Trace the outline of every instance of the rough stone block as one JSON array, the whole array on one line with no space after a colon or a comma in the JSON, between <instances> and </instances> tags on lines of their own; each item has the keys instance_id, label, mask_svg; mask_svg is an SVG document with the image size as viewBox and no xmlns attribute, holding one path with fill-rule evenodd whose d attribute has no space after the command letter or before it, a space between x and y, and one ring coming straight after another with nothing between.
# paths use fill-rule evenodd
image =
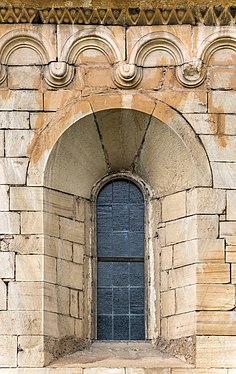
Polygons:
<instances>
[{"instance_id":1,"label":"rough stone block","mask_svg":"<svg viewBox=\"0 0 236 374\"><path fill-rule=\"evenodd\" d=\"M42 316L42 312L36 311L0 311L0 327L1 335L37 335L42 334L42 323L43 325Z\"/></svg>"},{"instance_id":2,"label":"rough stone block","mask_svg":"<svg viewBox=\"0 0 236 374\"><path fill-rule=\"evenodd\" d=\"M211 367L218 368L236 368L236 357L235 353L236 347L236 336L197 336L196 341L196 366L200 368L207 368Z\"/></svg>"},{"instance_id":3,"label":"rough stone block","mask_svg":"<svg viewBox=\"0 0 236 374\"><path fill-rule=\"evenodd\" d=\"M196 306L197 310L220 310L225 311L233 309L235 306L235 288L233 285L209 284L198 284L196 290Z\"/></svg>"},{"instance_id":4,"label":"rough stone block","mask_svg":"<svg viewBox=\"0 0 236 374\"><path fill-rule=\"evenodd\" d=\"M43 244L44 246L43 236L37 235L14 235L14 237L10 240L9 249L11 251L15 252L19 254L42 254L44 249Z\"/></svg>"},{"instance_id":5,"label":"rough stone block","mask_svg":"<svg viewBox=\"0 0 236 374\"><path fill-rule=\"evenodd\" d=\"M221 215L225 209L226 205L226 200L225 191L221 190L206 188L198 188L190 190L187 194L187 215L198 214L212 214L216 213Z\"/></svg>"},{"instance_id":6,"label":"rough stone block","mask_svg":"<svg viewBox=\"0 0 236 374\"><path fill-rule=\"evenodd\" d=\"M26 178L26 172L28 164L28 159L24 158L0 158L0 179L2 184L25 184Z\"/></svg>"},{"instance_id":7,"label":"rough stone block","mask_svg":"<svg viewBox=\"0 0 236 374\"><path fill-rule=\"evenodd\" d=\"M57 261L57 270L58 282L60 285L69 287L77 289L82 289L83 287L83 266L79 264L77 264L59 259Z\"/></svg>"},{"instance_id":8,"label":"rough stone block","mask_svg":"<svg viewBox=\"0 0 236 374\"><path fill-rule=\"evenodd\" d=\"M8 211L9 209L9 187L5 185L0 185L0 211Z\"/></svg>"},{"instance_id":9,"label":"rough stone block","mask_svg":"<svg viewBox=\"0 0 236 374\"><path fill-rule=\"evenodd\" d=\"M186 215L186 193L185 191L164 197L162 201L162 218L164 222L172 220L183 217Z\"/></svg>"},{"instance_id":10,"label":"rough stone block","mask_svg":"<svg viewBox=\"0 0 236 374\"><path fill-rule=\"evenodd\" d=\"M17 336L0 336L0 366L1 368L6 367L16 367L17 365Z\"/></svg>"},{"instance_id":11,"label":"rough stone block","mask_svg":"<svg viewBox=\"0 0 236 374\"><path fill-rule=\"evenodd\" d=\"M45 189L44 192L44 210L50 213L69 218L72 218L74 213L74 197L71 195L57 191L49 189Z\"/></svg>"},{"instance_id":12,"label":"rough stone block","mask_svg":"<svg viewBox=\"0 0 236 374\"><path fill-rule=\"evenodd\" d=\"M236 91L211 91L209 94L209 103L208 101L209 109L209 113L228 113L228 114L232 113L236 113L236 108L235 104L236 96Z\"/></svg>"},{"instance_id":13,"label":"rough stone block","mask_svg":"<svg viewBox=\"0 0 236 374\"><path fill-rule=\"evenodd\" d=\"M173 257L174 267L178 267L187 265L192 263L201 262L206 262L217 263L224 262L224 249L225 245L223 239L209 239L198 239L185 242L174 245Z\"/></svg>"},{"instance_id":14,"label":"rough stone block","mask_svg":"<svg viewBox=\"0 0 236 374\"><path fill-rule=\"evenodd\" d=\"M35 134L33 130L8 130L6 131L5 132L5 151L6 157L23 157L28 155L28 148L31 143L33 139Z\"/></svg>"},{"instance_id":15,"label":"rough stone block","mask_svg":"<svg viewBox=\"0 0 236 374\"><path fill-rule=\"evenodd\" d=\"M14 268L15 254L13 253L4 252L0 252L0 265L1 263L0 270L0 278L13 279L14 277Z\"/></svg>"},{"instance_id":16,"label":"rough stone block","mask_svg":"<svg viewBox=\"0 0 236 374\"><path fill-rule=\"evenodd\" d=\"M41 211L43 208L43 189L40 187L10 187L10 208L11 210L24 211Z\"/></svg>"},{"instance_id":17,"label":"rough stone block","mask_svg":"<svg viewBox=\"0 0 236 374\"><path fill-rule=\"evenodd\" d=\"M44 341L42 336L19 336L18 343L18 350L19 348L18 357L18 366L21 367L40 367L44 366Z\"/></svg>"},{"instance_id":18,"label":"rough stone block","mask_svg":"<svg viewBox=\"0 0 236 374\"><path fill-rule=\"evenodd\" d=\"M60 237L63 239L82 244L84 244L84 223L72 220L66 218L60 217Z\"/></svg>"},{"instance_id":19,"label":"rough stone block","mask_svg":"<svg viewBox=\"0 0 236 374\"><path fill-rule=\"evenodd\" d=\"M215 215L201 215L197 216L192 216L184 218L171 222L167 222L166 227L166 241L167 245L198 238L206 238L208 239L213 238L217 238L218 234L218 217Z\"/></svg>"}]
</instances>

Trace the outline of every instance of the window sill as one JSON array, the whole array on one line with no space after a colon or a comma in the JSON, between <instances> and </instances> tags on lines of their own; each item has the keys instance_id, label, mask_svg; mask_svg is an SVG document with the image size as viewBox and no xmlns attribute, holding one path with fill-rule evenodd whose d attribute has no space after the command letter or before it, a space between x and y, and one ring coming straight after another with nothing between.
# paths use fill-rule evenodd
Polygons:
<instances>
[{"instance_id":1,"label":"window sill","mask_svg":"<svg viewBox=\"0 0 236 374\"><path fill-rule=\"evenodd\" d=\"M66 368L80 368L93 367L122 368L127 367L144 368L191 368L193 366L177 358L161 352L148 341L95 341L90 348L85 350L76 352L70 355L65 356L50 364L49 367Z\"/></svg>"}]
</instances>

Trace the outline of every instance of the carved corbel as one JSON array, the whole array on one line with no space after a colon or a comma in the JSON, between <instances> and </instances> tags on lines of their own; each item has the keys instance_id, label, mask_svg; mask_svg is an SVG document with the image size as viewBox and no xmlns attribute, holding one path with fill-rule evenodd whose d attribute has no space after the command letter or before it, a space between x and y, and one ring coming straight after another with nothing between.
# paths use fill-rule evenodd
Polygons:
<instances>
[{"instance_id":1,"label":"carved corbel","mask_svg":"<svg viewBox=\"0 0 236 374\"><path fill-rule=\"evenodd\" d=\"M44 74L47 84L51 86L51 87L58 88L67 86L73 80L74 74L74 66L70 65L67 63L63 61L55 62L57 61L53 61L48 64L50 65L45 66L45 70Z\"/></svg>"},{"instance_id":2,"label":"carved corbel","mask_svg":"<svg viewBox=\"0 0 236 374\"><path fill-rule=\"evenodd\" d=\"M122 62L117 65L116 65L113 76L114 81L117 86L124 89L128 89L136 87L141 81L142 79L142 67L139 67L134 64L131 64L126 62Z\"/></svg>"},{"instance_id":3,"label":"carved corbel","mask_svg":"<svg viewBox=\"0 0 236 374\"><path fill-rule=\"evenodd\" d=\"M178 80L183 86L190 87L196 87L202 84L205 78L205 69L201 60L196 58L192 61L184 63L182 66L178 66L176 71L176 75Z\"/></svg>"}]
</instances>

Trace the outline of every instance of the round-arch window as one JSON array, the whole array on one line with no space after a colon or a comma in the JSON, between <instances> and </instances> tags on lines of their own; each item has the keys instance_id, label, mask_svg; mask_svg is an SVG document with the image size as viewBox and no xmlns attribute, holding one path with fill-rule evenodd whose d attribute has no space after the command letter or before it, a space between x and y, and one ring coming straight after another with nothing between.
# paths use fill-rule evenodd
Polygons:
<instances>
[{"instance_id":1,"label":"round-arch window","mask_svg":"<svg viewBox=\"0 0 236 374\"><path fill-rule=\"evenodd\" d=\"M142 192L135 184L128 180L122 179L118 179L110 182L101 189L97 197L97 301L97 339L102 340L141 340L145 339L145 314L144 310L145 300L144 294L145 289L144 272L144 198Z\"/></svg>"}]
</instances>

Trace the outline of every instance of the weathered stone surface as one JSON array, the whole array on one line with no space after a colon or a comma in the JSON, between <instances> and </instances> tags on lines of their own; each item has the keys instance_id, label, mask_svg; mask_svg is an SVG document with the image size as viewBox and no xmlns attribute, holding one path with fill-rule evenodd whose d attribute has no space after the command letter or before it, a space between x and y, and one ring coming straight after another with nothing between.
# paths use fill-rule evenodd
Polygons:
<instances>
[{"instance_id":1,"label":"weathered stone surface","mask_svg":"<svg viewBox=\"0 0 236 374\"><path fill-rule=\"evenodd\" d=\"M42 254L43 252L43 236L37 235L14 235L14 236L11 240L10 238L9 250L20 254Z\"/></svg>"},{"instance_id":2,"label":"weathered stone surface","mask_svg":"<svg viewBox=\"0 0 236 374\"><path fill-rule=\"evenodd\" d=\"M63 239L82 244L84 244L84 223L83 223L65 218L61 217L60 220L60 237Z\"/></svg>"},{"instance_id":3,"label":"weathered stone surface","mask_svg":"<svg viewBox=\"0 0 236 374\"><path fill-rule=\"evenodd\" d=\"M17 365L17 336L0 336L0 367L16 367Z\"/></svg>"},{"instance_id":4,"label":"weathered stone surface","mask_svg":"<svg viewBox=\"0 0 236 374\"><path fill-rule=\"evenodd\" d=\"M215 134L217 131L217 115L215 114L202 114L200 113L196 114L193 113L189 114L184 114L185 118L189 121L191 125L194 129L197 134Z\"/></svg>"},{"instance_id":5,"label":"weathered stone surface","mask_svg":"<svg viewBox=\"0 0 236 374\"><path fill-rule=\"evenodd\" d=\"M173 290L169 290L171 291L163 292L161 294L161 315L164 317L169 316L175 314L175 291Z\"/></svg>"},{"instance_id":6,"label":"weathered stone surface","mask_svg":"<svg viewBox=\"0 0 236 374\"><path fill-rule=\"evenodd\" d=\"M24 234L43 234L44 230L43 229L43 216L42 212L28 212L22 211L21 214L21 233Z\"/></svg>"},{"instance_id":7,"label":"weathered stone surface","mask_svg":"<svg viewBox=\"0 0 236 374\"><path fill-rule=\"evenodd\" d=\"M187 194L187 215L198 214L212 214L216 213L221 214L225 210L226 204L226 200L225 191L221 190L205 188L198 188L190 190Z\"/></svg>"},{"instance_id":8,"label":"weathered stone surface","mask_svg":"<svg viewBox=\"0 0 236 374\"><path fill-rule=\"evenodd\" d=\"M166 247L162 248L161 253L161 268L162 270L171 269L173 264L172 265L173 259L172 250L172 246L168 246L170 247Z\"/></svg>"},{"instance_id":9,"label":"weathered stone surface","mask_svg":"<svg viewBox=\"0 0 236 374\"><path fill-rule=\"evenodd\" d=\"M168 221L183 217L186 215L186 192L184 191L185 192L181 192L168 196L164 197L162 201L162 217L163 221Z\"/></svg>"},{"instance_id":10,"label":"weathered stone surface","mask_svg":"<svg viewBox=\"0 0 236 374\"><path fill-rule=\"evenodd\" d=\"M8 211L9 209L9 187L4 185L0 185L0 210L3 211Z\"/></svg>"},{"instance_id":11,"label":"weathered stone surface","mask_svg":"<svg viewBox=\"0 0 236 374\"><path fill-rule=\"evenodd\" d=\"M197 295L197 310L220 310L225 311L233 309L235 306L235 288L233 285L209 284L199 284L196 289Z\"/></svg>"},{"instance_id":12,"label":"weathered stone surface","mask_svg":"<svg viewBox=\"0 0 236 374\"><path fill-rule=\"evenodd\" d=\"M43 283L27 282L10 282L8 292L8 306L9 310L38 310L38 311L42 310L43 302Z\"/></svg>"},{"instance_id":13,"label":"weathered stone surface","mask_svg":"<svg viewBox=\"0 0 236 374\"><path fill-rule=\"evenodd\" d=\"M43 189L39 187L11 187L10 190L10 210L23 211L41 211L43 207Z\"/></svg>"},{"instance_id":14,"label":"weathered stone surface","mask_svg":"<svg viewBox=\"0 0 236 374\"><path fill-rule=\"evenodd\" d=\"M29 127L29 113L27 112L17 112L9 111L11 112L5 111L7 112L2 111L1 113L0 111L0 128L3 129L28 129Z\"/></svg>"},{"instance_id":15,"label":"weathered stone surface","mask_svg":"<svg viewBox=\"0 0 236 374\"><path fill-rule=\"evenodd\" d=\"M0 310L6 310L7 308L7 287L5 283L1 280L0 281Z\"/></svg>"},{"instance_id":16,"label":"weathered stone surface","mask_svg":"<svg viewBox=\"0 0 236 374\"><path fill-rule=\"evenodd\" d=\"M28 164L28 159L24 158L0 158L0 173L1 183L4 184L25 184L26 178L26 171Z\"/></svg>"},{"instance_id":17,"label":"weathered stone surface","mask_svg":"<svg viewBox=\"0 0 236 374\"><path fill-rule=\"evenodd\" d=\"M197 319L197 334L202 335L235 335L235 331L236 313L235 311L222 311L218 312L208 311L198 312L196 317Z\"/></svg>"},{"instance_id":18,"label":"weathered stone surface","mask_svg":"<svg viewBox=\"0 0 236 374\"><path fill-rule=\"evenodd\" d=\"M42 72L40 67L34 66L16 66L12 67L9 67L8 72L8 87L11 89L40 89L42 84Z\"/></svg>"},{"instance_id":19,"label":"weathered stone surface","mask_svg":"<svg viewBox=\"0 0 236 374\"><path fill-rule=\"evenodd\" d=\"M21 367L40 367L44 365L44 344L43 346L44 341L42 336L20 336L18 340L18 347L19 351L18 356L18 366Z\"/></svg>"},{"instance_id":20,"label":"weathered stone surface","mask_svg":"<svg viewBox=\"0 0 236 374\"><path fill-rule=\"evenodd\" d=\"M168 320L168 338L171 339L175 339L180 338L186 336L190 336L194 334L195 332L195 312L190 312L192 313L186 313L169 317Z\"/></svg>"},{"instance_id":21,"label":"weathered stone surface","mask_svg":"<svg viewBox=\"0 0 236 374\"><path fill-rule=\"evenodd\" d=\"M224 188L235 189L236 187L236 163L232 162L228 163L220 162L212 162L213 182L215 188Z\"/></svg>"},{"instance_id":22,"label":"weathered stone surface","mask_svg":"<svg viewBox=\"0 0 236 374\"><path fill-rule=\"evenodd\" d=\"M202 336L198 336L196 343L196 363L197 367L202 368L210 368L208 367L222 368L222 366L225 368L234 368L236 365L235 347L236 345L236 337L230 336Z\"/></svg>"},{"instance_id":23,"label":"weathered stone surface","mask_svg":"<svg viewBox=\"0 0 236 374\"><path fill-rule=\"evenodd\" d=\"M0 271L0 278L10 278L8 279L14 278L14 266L15 254L13 253L4 252L0 252L0 264L1 262Z\"/></svg>"},{"instance_id":24,"label":"weathered stone surface","mask_svg":"<svg viewBox=\"0 0 236 374\"><path fill-rule=\"evenodd\" d=\"M5 111L8 110L21 110L25 111L36 110L43 110L43 94L34 90L27 91L29 90L17 90L13 91L9 90L2 90L4 91L0 91L1 102L0 109Z\"/></svg>"},{"instance_id":25,"label":"weathered stone surface","mask_svg":"<svg viewBox=\"0 0 236 374\"><path fill-rule=\"evenodd\" d=\"M74 213L74 197L71 195L52 190L48 189L44 189L44 208L47 212L61 216L69 218L72 218Z\"/></svg>"},{"instance_id":26,"label":"weathered stone surface","mask_svg":"<svg viewBox=\"0 0 236 374\"><path fill-rule=\"evenodd\" d=\"M7 157L24 157L28 155L27 151L28 147L33 139L34 135L34 131L32 130L9 130L5 131L5 153Z\"/></svg>"},{"instance_id":27,"label":"weathered stone surface","mask_svg":"<svg viewBox=\"0 0 236 374\"><path fill-rule=\"evenodd\" d=\"M77 289L82 289L83 287L83 266L79 264L74 263L58 259L57 262L57 271L58 283L63 286L71 287Z\"/></svg>"}]
</instances>

